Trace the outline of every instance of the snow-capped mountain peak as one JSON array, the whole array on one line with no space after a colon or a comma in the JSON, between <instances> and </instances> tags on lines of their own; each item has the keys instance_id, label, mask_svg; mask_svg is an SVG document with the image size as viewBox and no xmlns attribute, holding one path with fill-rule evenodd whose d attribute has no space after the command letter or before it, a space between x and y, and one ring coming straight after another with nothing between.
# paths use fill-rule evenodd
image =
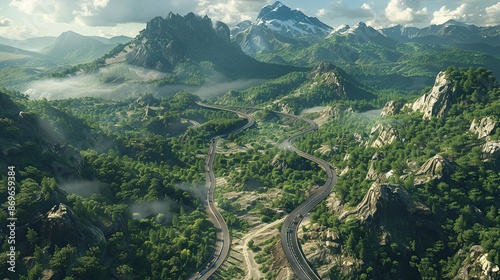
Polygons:
<instances>
[{"instance_id":1,"label":"snow-capped mountain peak","mask_svg":"<svg viewBox=\"0 0 500 280\"><path fill-rule=\"evenodd\" d=\"M332 28L314 17L310 17L298 10L290 8L282 3L278 1L273 4L264 6L260 12L256 20L253 24L256 25L263 25L278 33L287 37L310 39L309 37L314 37L314 39L323 38L327 36Z\"/></svg>"}]
</instances>

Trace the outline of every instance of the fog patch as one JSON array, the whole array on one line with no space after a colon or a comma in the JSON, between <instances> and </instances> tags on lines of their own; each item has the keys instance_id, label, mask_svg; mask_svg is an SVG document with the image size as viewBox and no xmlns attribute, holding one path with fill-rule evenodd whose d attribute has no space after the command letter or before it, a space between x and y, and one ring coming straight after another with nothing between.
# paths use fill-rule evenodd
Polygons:
<instances>
[{"instance_id":1,"label":"fog patch","mask_svg":"<svg viewBox=\"0 0 500 280\"><path fill-rule=\"evenodd\" d=\"M186 192L192 196L193 197L199 199L203 201L207 199L207 195L208 189L205 185L199 185L181 184L177 184L176 187L181 190Z\"/></svg>"},{"instance_id":2,"label":"fog patch","mask_svg":"<svg viewBox=\"0 0 500 280\"><path fill-rule=\"evenodd\" d=\"M373 109L375 110L371 110L363 112L358 114L361 118L373 119L377 119L381 118L380 113L381 115L382 109Z\"/></svg>"},{"instance_id":3,"label":"fog patch","mask_svg":"<svg viewBox=\"0 0 500 280\"><path fill-rule=\"evenodd\" d=\"M299 115L307 114L311 113L315 113L320 112L326 109L328 107L324 106L316 106L314 107L302 110Z\"/></svg>"},{"instance_id":4,"label":"fog patch","mask_svg":"<svg viewBox=\"0 0 500 280\"><path fill-rule=\"evenodd\" d=\"M108 191L108 188L106 184L96 179L92 180L87 180L71 182L65 182L59 185L60 189L64 190L67 194L75 194L84 197L88 197L92 194L102 194L106 191Z\"/></svg>"},{"instance_id":5,"label":"fog patch","mask_svg":"<svg viewBox=\"0 0 500 280\"><path fill-rule=\"evenodd\" d=\"M250 80L241 80L222 82L208 82L203 85L197 89L194 93L200 97L206 99L212 98L220 96L224 94L230 90L241 90L249 88L256 85L260 84L266 80L259 79L252 79Z\"/></svg>"},{"instance_id":6,"label":"fog patch","mask_svg":"<svg viewBox=\"0 0 500 280\"><path fill-rule=\"evenodd\" d=\"M64 78L57 78L35 81L31 83L25 93L32 99L40 99L45 98L49 100L73 98L86 97L98 97L110 99L120 99L134 97L147 92L157 92L158 88L154 85L146 83L166 76L168 74L157 71L124 64L116 64L99 69L97 73L89 74L80 74L75 76Z\"/></svg>"},{"instance_id":7,"label":"fog patch","mask_svg":"<svg viewBox=\"0 0 500 280\"><path fill-rule=\"evenodd\" d=\"M129 208L135 219L143 219L153 217L157 223L170 223L172 219L173 215L173 211L177 208L177 203L169 198L164 198L166 199L149 202L135 203L129 206Z\"/></svg>"}]
</instances>

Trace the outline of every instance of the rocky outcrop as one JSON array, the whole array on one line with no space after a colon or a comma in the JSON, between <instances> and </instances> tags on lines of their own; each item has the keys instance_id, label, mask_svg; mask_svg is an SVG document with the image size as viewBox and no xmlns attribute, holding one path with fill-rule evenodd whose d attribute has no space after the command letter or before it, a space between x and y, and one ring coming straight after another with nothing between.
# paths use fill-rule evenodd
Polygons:
<instances>
[{"instance_id":1,"label":"rocky outcrop","mask_svg":"<svg viewBox=\"0 0 500 280\"><path fill-rule=\"evenodd\" d=\"M500 269L498 265L488 261L487 257L488 255L482 247L477 245L471 247L468 257L463 261L462 266L454 279L481 279L488 280L499 279L500 275Z\"/></svg>"},{"instance_id":2,"label":"rocky outcrop","mask_svg":"<svg viewBox=\"0 0 500 280\"><path fill-rule=\"evenodd\" d=\"M454 166L453 168L453 163L446 159L440 155L436 155L428 160L414 173L415 177L415 184L417 185L422 184L431 180L436 179L440 179L449 175L453 172Z\"/></svg>"},{"instance_id":3,"label":"rocky outcrop","mask_svg":"<svg viewBox=\"0 0 500 280\"><path fill-rule=\"evenodd\" d=\"M319 148L314 152L318 152L323 155L330 156L331 156L333 152L337 150L337 147L324 144L322 144L320 148Z\"/></svg>"},{"instance_id":4,"label":"rocky outcrop","mask_svg":"<svg viewBox=\"0 0 500 280\"><path fill-rule=\"evenodd\" d=\"M469 129L471 132L478 135L478 139L481 139L490 135L495 131L496 125L496 121L492 119L494 118L489 117L485 117L478 121L474 119Z\"/></svg>"},{"instance_id":5,"label":"rocky outcrop","mask_svg":"<svg viewBox=\"0 0 500 280\"><path fill-rule=\"evenodd\" d=\"M436 155L430 159L425 162L415 173L416 176L420 176L423 175L439 179L444 175L442 174L451 174L452 170L452 163L440 155Z\"/></svg>"},{"instance_id":6,"label":"rocky outcrop","mask_svg":"<svg viewBox=\"0 0 500 280\"><path fill-rule=\"evenodd\" d=\"M378 215L382 215L382 213L388 214L395 209L403 210L398 214L402 214L405 212L410 215L430 215L430 208L419 202L415 201L405 189L397 185L374 183L367 192L363 199L354 210L345 212L339 216L339 220L342 220L351 215L356 215L357 218L364 222L367 222L376 219Z\"/></svg>"},{"instance_id":7,"label":"rocky outcrop","mask_svg":"<svg viewBox=\"0 0 500 280\"><path fill-rule=\"evenodd\" d=\"M450 108L456 101L455 89L451 80L447 79L445 72L440 72L437 76L433 87L430 92L425 94L418 99L414 102L405 106L409 107L411 110L424 113L423 119L429 119L432 117L445 117Z\"/></svg>"},{"instance_id":8,"label":"rocky outcrop","mask_svg":"<svg viewBox=\"0 0 500 280\"><path fill-rule=\"evenodd\" d=\"M380 153L376 153L372 156L369 169L365 178L367 180L373 181L377 181L381 177L379 173L376 172L375 167L374 165L376 161L383 159L384 156Z\"/></svg>"},{"instance_id":9,"label":"rocky outcrop","mask_svg":"<svg viewBox=\"0 0 500 280\"><path fill-rule=\"evenodd\" d=\"M498 140L496 141L489 141L485 143L482 147L482 151L489 156L492 157L500 156L500 141Z\"/></svg>"},{"instance_id":10,"label":"rocky outcrop","mask_svg":"<svg viewBox=\"0 0 500 280\"><path fill-rule=\"evenodd\" d=\"M373 127L370 133L370 138L374 139L371 143L370 147L379 148L392 143L397 139L397 132L396 130L392 125L388 124L378 124L377 126Z\"/></svg>"},{"instance_id":11,"label":"rocky outcrop","mask_svg":"<svg viewBox=\"0 0 500 280\"><path fill-rule=\"evenodd\" d=\"M47 241L52 245L56 245L61 248L69 244L85 251L86 248L97 245L102 242L105 242L105 238L103 233L100 229L81 219L76 215L70 207L62 203L53 206L51 210L41 219L40 234L43 240Z\"/></svg>"},{"instance_id":12,"label":"rocky outcrop","mask_svg":"<svg viewBox=\"0 0 500 280\"><path fill-rule=\"evenodd\" d=\"M388 102L387 102L385 106L384 106L380 115L382 117L389 116L393 116L398 114L404 106L404 104L403 102L395 101L390 101Z\"/></svg>"}]
</instances>

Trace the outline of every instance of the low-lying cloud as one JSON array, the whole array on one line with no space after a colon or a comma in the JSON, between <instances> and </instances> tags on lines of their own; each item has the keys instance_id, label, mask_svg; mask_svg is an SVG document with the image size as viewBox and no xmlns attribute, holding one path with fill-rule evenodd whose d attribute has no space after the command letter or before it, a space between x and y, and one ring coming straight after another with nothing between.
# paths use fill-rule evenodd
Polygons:
<instances>
[{"instance_id":1,"label":"low-lying cloud","mask_svg":"<svg viewBox=\"0 0 500 280\"><path fill-rule=\"evenodd\" d=\"M172 219L173 213L178 206L176 202L170 199L166 198L167 199L150 202L135 203L129 206L129 208L134 217L138 219L142 219L152 217L156 217L156 222L161 223L169 223Z\"/></svg>"}]
</instances>

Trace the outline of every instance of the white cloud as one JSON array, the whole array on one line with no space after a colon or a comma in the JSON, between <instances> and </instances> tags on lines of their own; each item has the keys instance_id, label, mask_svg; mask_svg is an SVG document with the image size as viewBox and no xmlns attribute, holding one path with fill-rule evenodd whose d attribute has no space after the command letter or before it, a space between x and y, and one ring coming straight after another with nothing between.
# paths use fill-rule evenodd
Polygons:
<instances>
[{"instance_id":1,"label":"white cloud","mask_svg":"<svg viewBox=\"0 0 500 280\"><path fill-rule=\"evenodd\" d=\"M210 0L97 0L11 0L10 6L15 7L20 11L28 15L38 16L42 16L43 20L49 22L72 23L77 23L88 26L114 26L125 23L144 23L157 16L165 17L170 12L176 13L184 15L191 11L203 15L207 15L215 20L219 20L229 24L237 23L243 20L252 19L260 8L268 2L265 0L226 0L222 1Z\"/></svg>"},{"instance_id":2,"label":"white cloud","mask_svg":"<svg viewBox=\"0 0 500 280\"><path fill-rule=\"evenodd\" d=\"M445 6L443 6L438 10L433 13L433 19L431 20L431 24L441 24L451 19L459 21L467 21L472 17L474 16L473 13L469 13L475 11L468 4L464 3L453 10L449 9Z\"/></svg>"},{"instance_id":3,"label":"white cloud","mask_svg":"<svg viewBox=\"0 0 500 280\"><path fill-rule=\"evenodd\" d=\"M331 12L325 9L321 9L317 11L316 16L319 17L323 17L328 16Z\"/></svg>"},{"instance_id":4,"label":"white cloud","mask_svg":"<svg viewBox=\"0 0 500 280\"><path fill-rule=\"evenodd\" d=\"M184 14L192 10L192 7L196 7L198 1L194 0L144 0L140 1L134 0L11 0L10 6L15 7L20 11L28 15L43 15L45 20L49 22L53 22L72 23L76 22L90 26L114 26L120 23L141 22L145 22L157 16L165 16L171 11L175 13L179 13Z\"/></svg>"},{"instance_id":5,"label":"white cloud","mask_svg":"<svg viewBox=\"0 0 500 280\"><path fill-rule=\"evenodd\" d=\"M339 18L358 19L362 19L371 18L375 16L375 11L371 4L367 3L362 3L362 5L354 7L345 3L344 1L336 1L331 4L331 10L323 9L319 9L315 16L322 17Z\"/></svg>"},{"instance_id":6,"label":"white cloud","mask_svg":"<svg viewBox=\"0 0 500 280\"><path fill-rule=\"evenodd\" d=\"M259 11L261 7L266 4L266 0L247 1L249 0L227 0L219 1L211 0L209 1L200 1L197 12L202 15L207 15L212 18L213 21L221 21L229 25L233 25L238 23L244 20L252 20L256 15L256 11Z\"/></svg>"},{"instance_id":7,"label":"white cloud","mask_svg":"<svg viewBox=\"0 0 500 280\"><path fill-rule=\"evenodd\" d=\"M20 11L26 13L24 14L35 16L40 15L44 15L44 20L54 22L71 22L74 18L75 14L80 8L79 1L53 0L12 0L10 5L19 9Z\"/></svg>"},{"instance_id":8,"label":"white cloud","mask_svg":"<svg viewBox=\"0 0 500 280\"><path fill-rule=\"evenodd\" d=\"M447 6L443 6L438 10L433 13L433 18L430 24L441 24L451 19L463 22L468 22L473 23L479 25L496 25L500 24L500 1L495 4L482 8L476 5L472 5L468 3L464 3L454 9L447 8Z\"/></svg>"},{"instance_id":9,"label":"white cloud","mask_svg":"<svg viewBox=\"0 0 500 280\"><path fill-rule=\"evenodd\" d=\"M485 24L495 25L499 25L500 23L500 2L497 2L497 3L493 5L486 8L485 7L486 16L485 20Z\"/></svg>"},{"instance_id":10,"label":"white cloud","mask_svg":"<svg viewBox=\"0 0 500 280\"><path fill-rule=\"evenodd\" d=\"M427 17L428 11L426 7L420 9L420 1L416 0L390 0L384 11L385 11L385 15L388 21L392 23L404 24L408 23L423 22Z\"/></svg>"},{"instance_id":11,"label":"white cloud","mask_svg":"<svg viewBox=\"0 0 500 280\"><path fill-rule=\"evenodd\" d=\"M11 25L12 21L8 18L0 18L0 27L7 27Z\"/></svg>"}]
</instances>

